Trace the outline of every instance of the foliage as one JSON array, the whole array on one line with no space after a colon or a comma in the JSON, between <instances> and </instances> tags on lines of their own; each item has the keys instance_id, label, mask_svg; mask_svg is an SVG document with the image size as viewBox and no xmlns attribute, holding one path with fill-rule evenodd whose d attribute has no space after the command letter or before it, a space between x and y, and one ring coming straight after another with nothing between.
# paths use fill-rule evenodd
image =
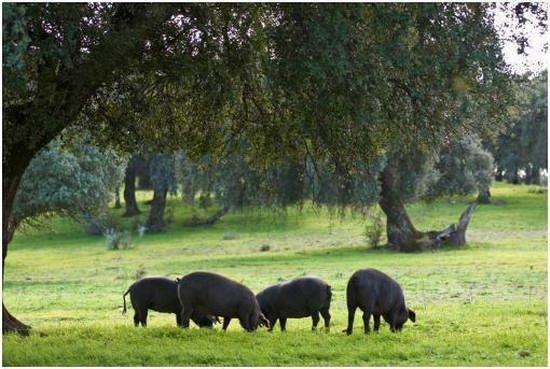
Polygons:
<instances>
[{"instance_id":1,"label":"foliage","mask_svg":"<svg viewBox=\"0 0 550 369\"><path fill-rule=\"evenodd\" d=\"M129 231L124 231L118 230L114 228L110 228L106 230L104 235L106 243L108 249L113 250L125 249L132 248L133 244L131 234Z\"/></svg>"},{"instance_id":2,"label":"foliage","mask_svg":"<svg viewBox=\"0 0 550 369\"><path fill-rule=\"evenodd\" d=\"M517 103L510 108L515 112L509 122L508 131L500 135L496 141L491 142L489 146L495 157L498 172L503 173L511 181L516 183L520 181L519 170L525 171L524 181L528 183L539 181L539 171L547 168L547 134L548 108L547 71L530 80L517 81L514 90L518 96Z\"/></svg>"},{"instance_id":3,"label":"foliage","mask_svg":"<svg viewBox=\"0 0 550 369\"><path fill-rule=\"evenodd\" d=\"M56 214L62 214L76 218L80 218L84 213L97 214L105 211L108 203L112 198L113 192L122 179L123 173L123 167L121 161L114 153L101 151L96 147L84 144L78 144L67 150L61 149L59 141L54 141L35 158L31 162L24 175L18 192L12 217L12 223L18 225L24 222L31 222L45 216Z\"/></svg>"},{"instance_id":4,"label":"foliage","mask_svg":"<svg viewBox=\"0 0 550 369\"><path fill-rule=\"evenodd\" d=\"M179 48L174 48L171 55L154 54L167 45L152 40L151 60L160 63L153 69L126 76L101 91L89 107L88 115L94 117L96 137L126 145L145 145L159 151L184 148L195 161L208 153L215 159L239 147L244 139L248 144L244 159L255 167L264 168L284 161L301 162L307 156L314 156L318 162L328 162L344 175L360 170L356 158L367 160L376 157L398 140L403 147L431 146L444 135L461 134L465 129L486 134L494 131L506 113L508 77L499 50L498 40L490 18L485 16L492 6L488 4L337 4L286 4L248 5L211 4L202 6L202 17L185 17L177 25L167 24L163 30ZM209 19L208 26L196 23ZM482 115L484 119L472 120L474 116ZM122 129L125 135L115 134Z\"/></svg>"},{"instance_id":5,"label":"foliage","mask_svg":"<svg viewBox=\"0 0 550 369\"><path fill-rule=\"evenodd\" d=\"M443 146L440 151L434 167L435 174L432 174L432 182L425 191L427 197L433 197L445 195L462 194L460 195L471 194L489 187L494 171L492 154L483 148L480 140L474 136L466 136L458 140L453 141L448 144Z\"/></svg>"},{"instance_id":6,"label":"foliage","mask_svg":"<svg viewBox=\"0 0 550 369\"><path fill-rule=\"evenodd\" d=\"M369 222L365 223L364 234L367 244L370 248L374 249L378 248L381 244L382 239L384 231L384 223L380 212L371 210L369 209L366 214L367 221Z\"/></svg>"},{"instance_id":7,"label":"foliage","mask_svg":"<svg viewBox=\"0 0 550 369\"><path fill-rule=\"evenodd\" d=\"M160 191L164 191L172 193L176 193L177 189L174 156L173 154L155 153L148 155L150 171L150 179L154 189Z\"/></svg>"}]
</instances>

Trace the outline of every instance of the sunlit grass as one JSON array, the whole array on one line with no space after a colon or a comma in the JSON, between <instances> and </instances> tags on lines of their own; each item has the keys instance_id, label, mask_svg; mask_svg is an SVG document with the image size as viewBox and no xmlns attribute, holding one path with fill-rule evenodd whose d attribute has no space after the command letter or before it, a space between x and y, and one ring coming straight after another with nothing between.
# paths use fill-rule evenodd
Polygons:
<instances>
[{"instance_id":1,"label":"sunlit grass","mask_svg":"<svg viewBox=\"0 0 550 369\"><path fill-rule=\"evenodd\" d=\"M49 230L35 230L16 235L7 260L4 287L4 302L16 316L34 327L30 338L4 336L3 359L5 365L366 365L546 365L547 361L547 204L546 193L529 192L529 187L497 184L492 188L493 204L479 206L473 216L468 234L469 245L463 248L413 254L402 254L381 250L368 250L363 236L364 220L349 214L342 219L306 205L302 210L289 209L284 220L267 210L230 213L214 226L193 228L184 225L193 212L175 199L169 200L175 216L166 233L139 238L134 232L135 249L108 251L102 238L85 235L82 225L54 217ZM243 333L237 322L232 323L228 332L193 329L185 331L176 328L174 315L151 313L147 329L134 329L131 314L121 315L122 295L140 270L150 275L178 276L199 269L216 271L243 282L256 292L273 283L302 275L318 275L333 286L333 325L330 333L310 331L310 319L289 320L286 331ZM379 335L363 336L359 312L356 318L356 332L349 338L340 332L346 324L345 286L352 271L368 266L381 269L396 278L404 288L408 304L417 312L418 324L408 323L401 334L391 334L385 326ZM473 197L456 197L439 200L430 204L418 203L408 207L418 229L440 229L455 221ZM143 204L152 194L140 192L141 222L145 222L147 206ZM138 223L132 219L121 219L126 228ZM112 209L113 214L122 214L122 209ZM270 245L269 251L259 251L266 244Z\"/></svg>"}]
</instances>

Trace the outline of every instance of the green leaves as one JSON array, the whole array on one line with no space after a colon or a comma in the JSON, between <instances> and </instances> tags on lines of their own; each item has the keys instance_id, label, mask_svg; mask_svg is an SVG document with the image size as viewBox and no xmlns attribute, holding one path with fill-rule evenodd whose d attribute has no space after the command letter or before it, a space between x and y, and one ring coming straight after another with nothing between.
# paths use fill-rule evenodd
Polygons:
<instances>
[{"instance_id":1,"label":"green leaves","mask_svg":"<svg viewBox=\"0 0 550 369\"><path fill-rule=\"evenodd\" d=\"M94 214L104 211L113 194L116 185L123 179L123 167L117 157L112 154L103 152L92 146L80 144L75 146L69 151L62 150L57 142L53 142L32 160L23 177L15 200L15 204L12 216L12 224L16 225L35 220L42 216L58 213L79 218L84 212Z\"/></svg>"}]
</instances>

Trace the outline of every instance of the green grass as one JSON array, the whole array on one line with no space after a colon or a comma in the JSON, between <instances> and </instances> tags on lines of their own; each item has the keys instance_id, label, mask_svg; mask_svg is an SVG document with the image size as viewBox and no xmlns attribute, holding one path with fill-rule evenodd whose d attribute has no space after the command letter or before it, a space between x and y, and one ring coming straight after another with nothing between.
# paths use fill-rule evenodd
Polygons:
<instances>
[{"instance_id":1,"label":"green grass","mask_svg":"<svg viewBox=\"0 0 550 369\"><path fill-rule=\"evenodd\" d=\"M33 326L33 333L26 339L11 335L3 336L3 364L12 366L51 365L147 365L151 366L218 365L378 365L416 365L547 366L547 194L530 191L533 187L496 184L492 187L493 204L479 206L471 220L467 247L414 254L401 254L383 250L367 250L363 234L364 220L349 214L343 219L306 206L302 211L290 208L285 217L271 215L269 210L229 214L213 227L185 227L192 213L175 199L170 201L175 216L166 233L134 238L135 249L108 251L102 238L85 235L81 227L68 220L53 218L50 229L32 230L16 235L8 255L4 279L4 300L9 309L21 320ZM133 328L131 313L121 316L122 294L140 272L144 270L149 275L180 276L193 270L212 270L243 282L256 292L273 283L302 275L318 275L334 286L331 332L310 332L310 319L289 320L286 331L244 333L236 321L232 322L229 331L191 329L186 331L176 328L174 315L150 313L149 328ZM364 335L359 312L354 334L349 337L340 332L346 326L345 285L352 272L368 266L381 269L397 279L404 289L408 303L417 313L417 324L407 323L403 332L393 335L385 324L378 335ZM472 198L454 197L427 204L421 203L409 205L410 214L419 229L439 229L455 221ZM133 227L136 220L122 219L126 227ZM270 251L259 251L263 244L270 244ZM151 195L143 192L139 198L144 201Z\"/></svg>"}]
</instances>

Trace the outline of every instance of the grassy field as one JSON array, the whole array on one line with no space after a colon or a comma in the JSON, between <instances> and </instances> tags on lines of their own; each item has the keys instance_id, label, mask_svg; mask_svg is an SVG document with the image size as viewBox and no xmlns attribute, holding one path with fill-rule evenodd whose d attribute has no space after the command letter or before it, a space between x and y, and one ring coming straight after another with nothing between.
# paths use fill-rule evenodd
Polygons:
<instances>
[{"instance_id":1,"label":"grassy field","mask_svg":"<svg viewBox=\"0 0 550 369\"><path fill-rule=\"evenodd\" d=\"M4 279L4 300L9 309L21 320L33 326L33 333L27 338L9 335L3 337L3 364L8 366L57 365L103 366L147 365L151 366L220 365L252 366L257 365L378 365L547 366L547 193L535 192L536 187L495 184L492 189L493 204L479 206L471 220L467 247L415 254L401 254L383 250L368 250L363 234L364 220L348 215L343 219L308 207L289 210L285 216L273 216L269 211L229 214L213 227L185 227L192 210L183 208L176 199L171 200L172 221L166 233L134 238L135 248L126 250L107 250L103 238L86 235L81 226L64 219L52 219L51 228L16 234L8 256ZM174 315L150 313L148 328L133 328L131 309L128 315L121 315L122 294L139 274L179 276L195 270L216 271L244 283L256 292L273 283L303 275L317 275L333 286L332 321L331 332L310 331L311 319L289 320L286 331L244 333L235 320L225 334L219 330L177 329ZM398 280L404 289L408 305L417 313L417 324L407 323L402 333L392 334L384 324L379 334L363 335L359 312L356 318L356 330L351 337L340 332L346 325L345 286L352 271L366 267L379 268ZM461 197L411 205L410 213L419 229L442 228L455 221L471 199ZM134 225L136 220L124 220L127 227ZM263 245L269 245L269 251L259 251ZM151 194L142 193L140 199L145 200Z\"/></svg>"}]
</instances>

